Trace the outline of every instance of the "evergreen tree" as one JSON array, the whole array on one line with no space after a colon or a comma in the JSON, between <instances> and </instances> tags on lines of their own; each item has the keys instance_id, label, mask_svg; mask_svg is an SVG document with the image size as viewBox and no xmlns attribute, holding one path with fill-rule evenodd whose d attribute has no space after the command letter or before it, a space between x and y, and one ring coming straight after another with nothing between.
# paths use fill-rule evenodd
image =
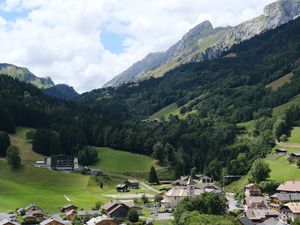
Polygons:
<instances>
[{"instance_id":1,"label":"evergreen tree","mask_svg":"<svg viewBox=\"0 0 300 225\"><path fill-rule=\"evenodd\" d=\"M159 182L157 174L154 166L151 166L148 178L149 183L154 183L159 184Z\"/></svg>"},{"instance_id":2,"label":"evergreen tree","mask_svg":"<svg viewBox=\"0 0 300 225\"><path fill-rule=\"evenodd\" d=\"M10 139L7 133L6 132L0 131L0 156L2 157L6 156L7 150L10 145Z\"/></svg>"},{"instance_id":3,"label":"evergreen tree","mask_svg":"<svg viewBox=\"0 0 300 225\"><path fill-rule=\"evenodd\" d=\"M7 160L8 164L12 166L15 169L20 167L21 165L21 158L19 152L19 148L17 146L11 145L7 150Z\"/></svg>"},{"instance_id":4,"label":"evergreen tree","mask_svg":"<svg viewBox=\"0 0 300 225\"><path fill-rule=\"evenodd\" d=\"M134 223L139 221L139 217L138 213L135 209L131 209L130 211L129 209L128 215L128 219L129 221Z\"/></svg>"}]
</instances>

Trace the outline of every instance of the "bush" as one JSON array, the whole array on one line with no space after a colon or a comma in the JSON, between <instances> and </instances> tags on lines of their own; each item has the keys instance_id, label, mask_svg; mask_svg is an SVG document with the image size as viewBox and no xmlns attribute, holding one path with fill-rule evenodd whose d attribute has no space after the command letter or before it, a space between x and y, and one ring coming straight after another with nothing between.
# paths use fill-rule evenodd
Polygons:
<instances>
[{"instance_id":1,"label":"bush","mask_svg":"<svg viewBox=\"0 0 300 225\"><path fill-rule=\"evenodd\" d=\"M92 165L93 164L97 162L98 158L98 152L94 149L92 147L86 146L83 149L78 152L78 159L80 164L84 166Z\"/></svg>"},{"instance_id":2,"label":"bush","mask_svg":"<svg viewBox=\"0 0 300 225\"><path fill-rule=\"evenodd\" d=\"M128 220L131 222L138 222L139 220L139 216L137 211L133 209L131 209L128 213Z\"/></svg>"},{"instance_id":3,"label":"bush","mask_svg":"<svg viewBox=\"0 0 300 225\"><path fill-rule=\"evenodd\" d=\"M29 140L33 140L35 136L36 131L35 130L31 130L27 132L26 135L26 139Z\"/></svg>"},{"instance_id":4,"label":"bush","mask_svg":"<svg viewBox=\"0 0 300 225\"><path fill-rule=\"evenodd\" d=\"M21 165L21 158L19 154L19 148L17 146L11 145L7 150L7 160L8 164L12 166L15 169L20 167Z\"/></svg>"}]
</instances>

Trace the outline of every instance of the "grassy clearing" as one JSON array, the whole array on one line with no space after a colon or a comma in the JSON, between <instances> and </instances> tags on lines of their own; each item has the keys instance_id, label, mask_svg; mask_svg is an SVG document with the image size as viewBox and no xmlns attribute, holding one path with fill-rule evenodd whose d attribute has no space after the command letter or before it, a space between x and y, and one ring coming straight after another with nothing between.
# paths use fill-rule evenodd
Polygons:
<instances>
[{"instance_id":1,"label":"grassy clearing","mask_svg":"<svg viewBox=\"0 0 300 225\"><path fill-rule=\"evenodd\" d=\"M254 120L250 120L250 121L239 123L236 125L239 127L243 127L249 132L253 131L255 127L255 122Z\"/></svg>"},{"instance_id":2,"label":"grassy clearing","mask_svg":"<svg viewBox=\"0 0 300 225\"><path fill-rule=\"evenodd\" d=\"M281 87L286 84L291 82L291 78L295 75L292 73L293 72L289 73L282 77L277 80L276 80L265 86L267 88L271 88L272 91L276 91Z\"/></svg>"},{"instance_id":3,"label":"grassy clearing","mask_svg":"<svg viewBox=\"0 0 300 225\"><path fill-rule=\"evenodd\" d=\"M275 116L275 117L280 115L288 108L293 105L300 105L300 95L298 95L292 98L286 103L279 106L273 109L273 116Z\"/></svg>"},{"instance_id":4,"label":"grassy clearing","mask_svg":"<svg viewBox=\"0 0 300 225\"><path fill-rule=\"evenodd\" d=\"M155 160L147 156L121 151L114 150L110 148L104 147L98 147L96 148L99 154L100 159L98 163L93 167L98 168L99 168L106 172L117 173L123 174L132 172L133 173L139 173L139 172L143 173L148 172L151 166L156 164Z\"/></svg>"},{"instance_id":5,"label":"grassy clearing","mask_svg":"<svg viewBox=\"0 0 300 225\"><path fill-rule=\"evenodd\" d=\"M288 142L291 143L299 143L300 146L300 127L295 127L291 130L291 134L289 138L288 137Z\"/></svg>"},{"instance_id":6,"label":"grassy clearing","mask_svg":"<svg viewBox=\"0 0 300 225\"><path fill-rule=\"evenodd\" d=\"M175 112L178 108L177 103L172 103L174 104L171 104L167 106L155 113L150 116L149 119L152 120L159 119L163 117L166 119L167 119L170 114L173 114L174 116L174 110Z\"/></svg>"}]
</instances>

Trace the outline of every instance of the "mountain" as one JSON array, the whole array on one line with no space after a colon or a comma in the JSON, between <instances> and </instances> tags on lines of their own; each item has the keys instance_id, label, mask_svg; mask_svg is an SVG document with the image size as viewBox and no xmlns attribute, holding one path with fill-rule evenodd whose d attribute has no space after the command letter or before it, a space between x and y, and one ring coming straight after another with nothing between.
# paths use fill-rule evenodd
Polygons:
<instances>
[{"instance_id":1,"label":"mountain","mask_svg":"<svg viewBox=\"0 0 300 225\"><path fill-rule=\"evenodd\" d=\"M43 88L43 92L47 94L58 98L65 99L70 99L75 97L79 95L74 89L73 87L63 84L58 84L51 87L44 89Z\"/></svg>"},{"instance_id":2,"label":"mountain","mask_svg":"<svg viewBox=\"0 0 300 225\"><path fill-rule=\"evenodd\" d=\"M151 77L160 77L170 70L183 64L190 62L198 62L207 59L218 57L224 50L228 50L233 45L249 39L258 34L277 27L294 19L300 14L300 0L280 0L264 7L264 14L260 16L242 23L235 27L217 28L213 28L209 21L204 21L189 31L181 40L171 47L165 52L151 53L141 60L136 63L104 85L104 87L113 86L117 86L125 82L141 80Z\"/></svg>"},{"instance_id":3,"label":"mountain","mask_svg":"<svg viewBox=\"0 0 300 225\"><path fill-rule=\"evenodd\" d=\"M49 77L45 78L40 78L36 76L27 69L28 68L20 67L10 64L2 63L0 65L0 74L4 74L12 77L24 82L33 84L39 88L48 88L54 85L53 81Z\"/></svg>"}]
</instances>

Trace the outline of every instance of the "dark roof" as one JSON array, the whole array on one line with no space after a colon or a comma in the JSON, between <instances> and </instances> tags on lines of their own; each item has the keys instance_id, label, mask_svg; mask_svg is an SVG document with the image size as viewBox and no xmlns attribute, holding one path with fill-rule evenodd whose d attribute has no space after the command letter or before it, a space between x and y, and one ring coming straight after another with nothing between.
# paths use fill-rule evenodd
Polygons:
<instances>
[{"instance_id":1,"label":"dark roof","mask_svg":"<svg viewBox=\"0 0 300 225\"><path fill-rule=\"evenodd\" d=\"M281 201L300 201L300 193L277 193L273 195L272 194L271 198L276 198Z\"/></svg>"},{"instance_id":2,"label":"dark roof","mask_svg":"<svg viewBox=\"0 0 300 225\"><path fill-rule=\"evenodd\" d=\"M238 218L238 221L243 225L256 225L247 217L240 217L242 218Z\"/></svg>"},{"instance_id":3,"label":"dark roof","mask_svg":"<svg viewBox=\"0 0 300 225\"><path fill-rule=\"evenodd\" d=\"M289 155L291 155L295 156L300 157L300 152L294 152Z\"/></svg>"},{"instance_id":4,"label":"dark roof","mask_svg":"<svg viewBox=\"0 0 300 225\"><path fill-rule=\"evenodd\" d=\"M259 225L285 225L285 224L273 218L271 218L263 222L258 224Z\"/></svg>"}]
</instances>

